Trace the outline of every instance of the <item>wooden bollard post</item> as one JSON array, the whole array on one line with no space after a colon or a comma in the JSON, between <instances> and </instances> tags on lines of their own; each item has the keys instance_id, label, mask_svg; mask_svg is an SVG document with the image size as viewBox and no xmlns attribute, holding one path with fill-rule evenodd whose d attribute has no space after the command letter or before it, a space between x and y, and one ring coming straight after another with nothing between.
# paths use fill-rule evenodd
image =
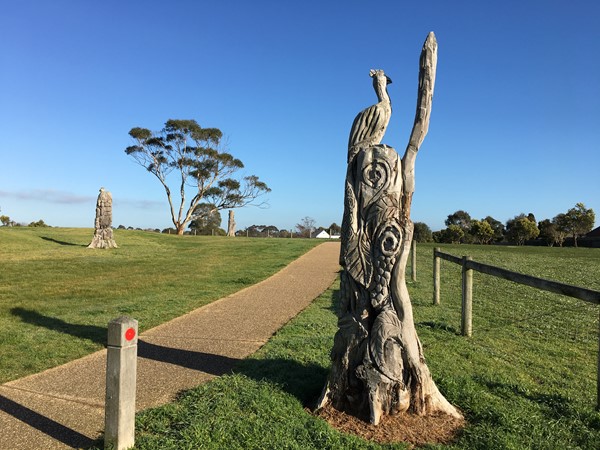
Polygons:
<instances>
[{"instance_id":1,"label":"wooden bollard post","mask_svg":"<svg viewBox=\"0 0 600 450\"><path fill-rule=\"evenodd\" d=\"M440 278L441 258L435 253L442 250L438 247L434 248L433 269L433 305L440 305Z\"/></svg>"},{"instance_id":2,"label":"wooden bollard post","mask_svg":"<svg viewBox=\"0 0 600 450\"><path fill-rule=\"evenodd\" d=\"M136 383L136 369L138 330L138 321L127 317L120 317L108 323L108 336L106 382L105 429L105 448L111 448L117 450L122 450L134 447Z\"/></svg>"},{"instance_id":3,"label":"wooden bollard post","mask_svg":"<svg viewBox=\"0 0 600 450\"><path fill-rule=\"evenodd\" d=\"M462 309L461 332L463 336L471 337L472 333L472 294L473 274L473 270L467 268L467 262L472 261L472 257L468 256L463 256L462 263Z\"/></svg>"},{"instance_id":4,"label":"wooden bollard post","mask_svg":"<svg viewBox=\"0 0 600 450\"><path fill-rule=\"evenodd\" d=\"M416 242L413 238L411 246L411 280L414 282L418 281L417 280L416 275L416 259L417 261L416 254Z\"/></svg>"}]
</instances>

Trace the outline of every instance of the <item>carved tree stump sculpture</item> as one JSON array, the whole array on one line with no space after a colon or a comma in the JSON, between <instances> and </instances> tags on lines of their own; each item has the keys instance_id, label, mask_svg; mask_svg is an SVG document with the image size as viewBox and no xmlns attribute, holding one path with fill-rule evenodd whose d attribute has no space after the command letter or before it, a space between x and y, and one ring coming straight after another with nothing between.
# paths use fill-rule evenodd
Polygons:
<instances>
[{"instance_id":1,"label":"carved tree stump sculpture","mask_svg":"<svg viewBox=\"0 0 600 450\"><path fill-rule=\"evenodd\" d=\"M95 230L93 239L87 248L117 248L117 245L113 237L112 222L112 197L110 193L103 188L101 188L97 201L96 209Z\"/></svg>"},{"instance_id":2,"label":"carved tree stump sculpture","mask_svg":"<svg viewBox=\"0 0 600 450\"><path fill-rule=\"evenodd\" d=\"M391 105L386 86L392 81L380 70L372 70L373 83L379 102L358 114L352 127L348 151L348 166L345 184L345 207L342 228L342 244L340 262L344 269L341 276L339 328L335 336L332 354L332 370L318 406L322 407L329 403L336 409L369 418L371 423L378 424L383 414L395 414L407 411L419 415L441 412L460 418L461 413L443 397L434 382L425 361L422 348L414 326L411 303L405 281L405 272L413 235L413 224L409 218L414 185L414 165L417 152L428 130L437 61L437 43L432 32L425 41L420 58L419 86L415 121L406 151L401 160L393 148L380 143L391 114Z\"/></svg>"}]
</instances>

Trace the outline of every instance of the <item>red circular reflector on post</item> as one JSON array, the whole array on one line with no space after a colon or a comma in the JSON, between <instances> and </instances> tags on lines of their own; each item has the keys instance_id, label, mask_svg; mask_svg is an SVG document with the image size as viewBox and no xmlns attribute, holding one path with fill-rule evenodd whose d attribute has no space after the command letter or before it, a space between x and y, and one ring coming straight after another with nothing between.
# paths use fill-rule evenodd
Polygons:
<instances>
[{"instance_id":1,"label":"red circular reflector on post","mask_svg":"<svg viewBox=\"0 0 600 450\"><path fill-rule=\"evenodd\" d=\"M136 332L134 328L130 328L126 330L125 335L126 340L129 341L133 340L135 338Z\"/></svg>"}]
</instances>

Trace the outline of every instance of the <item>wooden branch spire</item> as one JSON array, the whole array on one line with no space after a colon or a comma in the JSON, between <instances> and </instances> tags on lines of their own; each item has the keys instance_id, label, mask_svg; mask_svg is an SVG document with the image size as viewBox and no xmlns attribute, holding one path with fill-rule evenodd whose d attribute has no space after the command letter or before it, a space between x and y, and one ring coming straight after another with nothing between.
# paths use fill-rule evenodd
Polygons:
<instances>
[{"instance_id":1,"label":"wooden branch spire","mask_svg":"<svg viewBox=\"0 0 600 450\"><path fill-rule=\"evenodd\" d=\"M406 150L402 160L405 201L403 203L410 208L410 203L414 189L414 168L416 155L428 131L435 82L437 62L437 42L434 33L430 32L425 40L420 57L420 63L418 93L415 118L412 130Z\"/></svg>"}]
</instances>

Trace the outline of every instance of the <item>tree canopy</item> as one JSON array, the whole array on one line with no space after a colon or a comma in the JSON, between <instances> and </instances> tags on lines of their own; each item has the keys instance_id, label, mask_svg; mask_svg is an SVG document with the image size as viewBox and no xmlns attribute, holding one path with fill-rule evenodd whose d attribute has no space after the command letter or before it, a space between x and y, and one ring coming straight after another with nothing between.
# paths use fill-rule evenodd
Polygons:
<instances>
[{"instance_id":1,"label":"tree canopy","mask_svg":"<svg viewBox=\"0 0 600 450\"><path fill-rule=\"evenodd\" d=\"M507 241L515 243L518 245L523 245L527 240L534 239L538 236L540 232L535 221L535 217L531 214L527 216L521 214L507 221L506 232Z\"/></svg>"},{"instance_id":2,"label":"tree canopy","mask_svg":"<svg viewBox=\"0 0 600 450\"><path fill-rule=\"evenodd\" d=\"M28 224L28 227L50 227L41 219L36 222L32 222Z\"/></svg>"},{"instance_id":3,"label":"tree canopy","mask_svg":"<svg viewBox=\"0 0 600 450\"><path fill-rule=\"evenodd\" d=\"M136 144L126 148L124 152L157 178L165 190L170 209L171 219L178 234L183 234L185 227L193 218L194 211L201 202L212 206L213 211L242 207L253 204L261 196L271 190L255 175L233 178L234 174L244 167L243 163L221 148L222 132L216 128L203 128L194 120L181 120L169 119L161 131L153 132L145 128L135 127L131 129L129 134ZM179 197L178 202L174 197L169 183L174 177Z\"/></svg>"},{"instance_id":4,"label":"tree canopy","mask_svg":"<svg viewBox=\"0 0 600 450\"><path fill-rule=\"evenodd\" d=\"M485 217L487 218L481 220L486 221L491 227L493 231L493 241L497 242L501 242L504 238L505 231L505 227L503 223L497 220L490 216Z\"/></svg>"},{"instance_id":5,"label":"tree canopy","mask_svg":"<svg viewBox=\"0 0 600 450\"><path fill-rule=\"evenodd\" d=\"M587 209L583 203L577 203L574 208L568 210L563 219L564 230L573 236L574 246L577 247L577 238L591 231L595 222L595 213L591 208Z\"/></svg>"},{"instance_id":6,"label":"tree canopy","mask_svg":"<svg viewBox=\"0 0 600 450\"><path fill-rule=\"evenodd\" d=\"M538 223L538 228L540 232L538 237L545 242L548 246L552 247L554 244L558 243L558 229L555 223L548 219L544 219Z\"/></svg>"},{"instance_id":7,"label":"tree canopy","mask_svg":"<svg viewBox=\"0 0 600 450\"><path fill-rule=\"evenodd\" d=\"M493 239L494 235L494 230L488 221L484 219L480 221L474 219L471 223L471 227L469 232L474 238L476 242L483 244L487 244Z\"/></svg>"},{"instance_id":8,"label":"tree canopy","mask_svg":"<svg viewBox=\"0 0 600 450\"><path fill-rule=\"evenodd\" d=\"M307 216L302 219L300 223L296 224L296 228L298 233L303 237L312 237L312 234L315 228L316 221L312 218Z\"/></svg>"},{"instance_id":9,"label":"tree canopy","mask_svg":"<svg viewBox=\"0 0 600 450\"><path fill-rule=\"evenodd\" d=\"M415 222L414 225L413 238L416 242L420 243L433 242L433 237L432 232L428 225L422 222Z\"/></svg>"},{"instance_id":10,"label":"tree canopy","mask_svg":"<svg viewBox=\"0 0 600 450\"><path fill-rule=\"evenodd\" d=\"M463 231L467 231L470 227L471 223L471 217L467 211L459 210L449 215L445 221L446 226L455 225L459 226Z\"/></svg>"},{"instance_id":11,"label":"tree canopy","mask_svg":"<svg viewBox=\"0 0 600 450\"><path fill-rule=\"evenodd\" d=\"M194 231L198 235L212 235L216 230L220 230L221 223L222 219L219 210L215 209L213 205L205 203L199 203L195 208L193 212L192 219L189 225L190 230Z\"/></svg>"},{"instance_id":12,"label":"tree canopy","mask_svg":"<svg viewBox=\"0 0 600 450\"><path fill-rule=\"evenodd\" d=\"M440 242L452 243L455 244L460 243L465 234L463 228L456 224L450 224L444 231L442 229Z\"/></svg>"},{"instance_id":13,"label":"tree canopy","mask_svg":"<svg viewBox=\"0 0 600 450\"><path fill-rule=\"evenodd\" d=\"M333 222L333 223L329 225L328 229L329 231L328 232L332 235L340 235L341 233L341 225L340 227L337 223Z\"/></svg>"}]
</instances>

